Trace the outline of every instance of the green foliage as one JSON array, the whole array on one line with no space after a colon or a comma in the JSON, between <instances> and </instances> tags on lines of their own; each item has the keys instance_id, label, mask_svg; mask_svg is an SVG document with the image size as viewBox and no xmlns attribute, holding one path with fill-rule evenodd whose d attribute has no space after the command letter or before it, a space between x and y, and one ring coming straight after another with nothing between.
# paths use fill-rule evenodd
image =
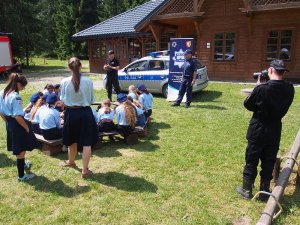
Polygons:
<instances>
[{"instance_id":1,"label":"green foliage","mask_svg":"<svg viewBox=\"0 0 300 225\"><path fill-rule=\"evenodd\" d=\"M74 55L83 58L87 58L87 47L86 43L72 41L71 36L77 32L87 28L145 2L147 0L56 0L0 0L0 32L5 32L14 33L11 37L14 56L18 57L23 63L30 64L29 57L36 55L46 57L57 57L61 59L65 59Z\"/></svg>"}]
</instances>

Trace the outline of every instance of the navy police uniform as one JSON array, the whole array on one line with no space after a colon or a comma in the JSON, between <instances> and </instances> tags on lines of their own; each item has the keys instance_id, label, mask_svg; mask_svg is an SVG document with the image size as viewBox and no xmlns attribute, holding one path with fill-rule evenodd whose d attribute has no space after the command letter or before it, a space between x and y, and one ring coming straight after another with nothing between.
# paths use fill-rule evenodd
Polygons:
<instances>
[{"instance_id":1,"label":"navy police uniform","mask_svg":"<svg viewBox=\"0 0 300 225\"><path fill-rule=\"evenodd\" d=\"M0 94L0 113L4 116L6 120L7 140L7 147L8 151L12 151L14 155L18 155L24 151L31 151L38 147L38 143L30 125L29 122L24 119L24 113L22 107L22 100L18 93L19 92L13 92L9 94L3 98L3 90ZM17 122L15 118L17 116L21 116L27 124L29 128L28 134L25 129Z\"/></svg>"},{"instance_id":2,"label":"navy police uniform","mask_svg":"<svg viewBox=\"0 0 300 225\"><path fill-rule=\"evenodd\" d=\"M119 85L118 76L118 71L110 68L107 71L107 80L106 87L108 95L108 97L111 101L112 97L112 88L113 86L117 94L119 94L121 90ZM114 57L112 60L108 59L106 60L106 64L108 64L110 66L115 67L119 66L119 61ZM109 54L113 54L112 50L111 52L110 50Z\"/></svg>"},{"instance_id":3,"label":"navy police uniform","mask_svg":"<svg viewBox=\"0 0 300 225\"><path fill-rule=\"evenodd\" d=\"M181 102L183 98L185 93L186 93L186 105L190 105L192 97L192 84L194 72L197 70L196 67L196 63L193 58L188 58L190 59L186 59L185 63L183 65L183 76L179 91L178 97L176 101L176 103L178 106ZM191 53L191 52L187 50L186 52Z\"/></svg>"}]
</instances>

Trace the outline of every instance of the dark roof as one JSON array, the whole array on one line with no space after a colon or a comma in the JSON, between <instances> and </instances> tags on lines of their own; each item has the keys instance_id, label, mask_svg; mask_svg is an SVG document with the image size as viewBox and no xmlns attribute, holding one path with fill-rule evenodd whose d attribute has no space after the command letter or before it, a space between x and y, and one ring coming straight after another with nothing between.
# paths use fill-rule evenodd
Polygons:
<instances>
[{"instance_id":1,"label":"dark roof","mask_svg":"<svg viewBox=\"0 0 300 225\"><path fill-rule=\"evenodd\" d=\"M139 25L141 21L145 21L149 14L153 15L153 12L156 12L164 3L170 0L151 0L143 4L125 12L115 16L98 24L77 33L71 37L75 40L80 40L89 39L97 37L97 38L112 37L123 36L121 37L130 36L135 36L140 35L145 33L136 32L135 27L138 23Z\"/></svg>"}]
</instances>

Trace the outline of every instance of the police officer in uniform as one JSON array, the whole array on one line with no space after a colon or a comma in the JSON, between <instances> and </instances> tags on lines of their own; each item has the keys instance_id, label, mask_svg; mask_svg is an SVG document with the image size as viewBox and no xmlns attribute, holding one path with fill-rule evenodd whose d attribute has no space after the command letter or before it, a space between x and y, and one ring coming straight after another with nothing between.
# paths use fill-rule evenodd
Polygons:
<instances>
[{"instance_id":1,"label":"police officer in uniform","mask_svg":"<svg viewBox=\"0 0 300 225\"><path fill-rule=\"evenodd\" d=\"M245 108L253 112L253 115L248 128L247 135L248 144L246 150L245 159L246 163L244 167L243 176L243 187L237 187L236 191L242 196L247 199L252 198L252 189L257 173L257 167L260 159L261 162L260 181L260 190L263 191L270 192L270 182L272 178L272 173L276 160L277 153L279 149L282 125L281 120L287 112L294 98L294 89L293 85L284 81L283 76L287 70L282 60L275 60L270 63L268 74L270 80L263 84L256 86L251 94L247 98L244 103ZM260 194L259 199L267 202L269 195Z\"/></svg>"},{"instance_id":2,"label":"police officer in uniform","mask_svg":"<svg viewBox=\"0 0 300 225\"><path fill-rule=\"evenodd\" d=\"M107 71L107 82L106 87L108 95L108 97L112 102L112 85L117 94L119 94L121 90L119 84L118 78L119 62L115 57L113 49L108 52L108 58L103 68L103 69Z\"/></svg>"},{"instance_id":3,"label":"police officer in uniform","mask_svg":"<svg viewBox=\"0 0 300 225\"><path fill-rule=\"evenodd\" d=\"M189 49L188 48L185 52L185 56L186 60L184 64L183 65L183 76L179 91L178 97L176 101L172 106L180 106L180 104L183 98L185 93L186 93L186 100L185 107L189 109L192 97L192 90L194 83L195 85L196 77L196 63L192 57L192 51Z\"/></svg>"}]
</instances>

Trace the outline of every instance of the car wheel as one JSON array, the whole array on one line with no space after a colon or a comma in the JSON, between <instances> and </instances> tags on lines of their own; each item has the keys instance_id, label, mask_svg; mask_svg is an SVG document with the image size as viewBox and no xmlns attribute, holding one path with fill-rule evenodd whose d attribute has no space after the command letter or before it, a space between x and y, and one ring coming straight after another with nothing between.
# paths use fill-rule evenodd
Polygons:
<instances>
[{"instance_id":1,"label":"car wheel","mask_svg":"<svg viewBox=\"0 0 300 225\"><path fill-rule=\"evenodd\" d=\"M168 95L168 84L164 84L166 85L163 85L162 92L163 95L166 99Z\"/></svg>"}]
</instances>

